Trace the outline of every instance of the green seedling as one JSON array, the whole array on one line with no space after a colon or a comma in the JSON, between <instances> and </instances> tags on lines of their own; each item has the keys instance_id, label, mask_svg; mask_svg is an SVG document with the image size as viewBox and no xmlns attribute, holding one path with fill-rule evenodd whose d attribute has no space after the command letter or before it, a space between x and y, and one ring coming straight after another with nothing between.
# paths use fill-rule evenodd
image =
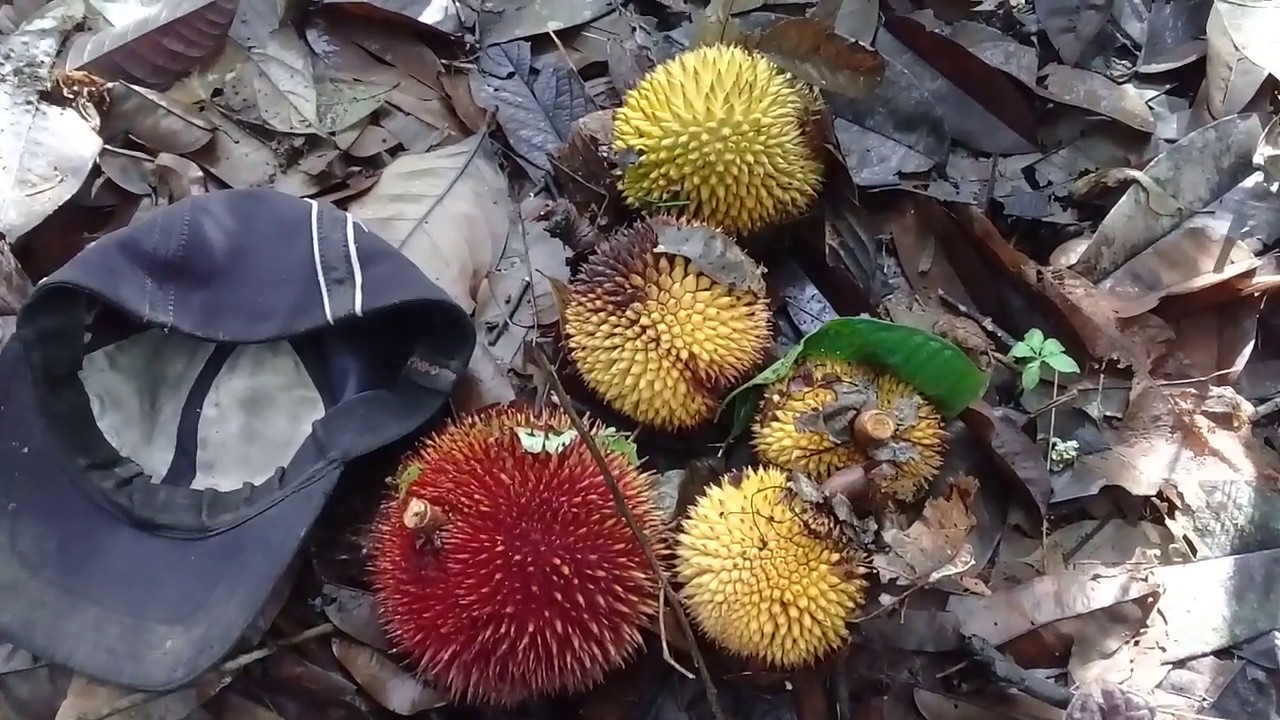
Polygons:
<instances>
[{"instance_id":1,"label":"green seedling","mask_svg":"<svg viewBox=\"0 0 1280 720\"><path fill-rule=\"evenodd\" d=\"M1021 384L1023 391L1028 391L1037 385L1042 378L1044 366L1048 366L1055 374L1080 373L1080 367L1066 352L1065 348L1059 340L1047 336L1038 328L1033 328L1027 332L1023 339L1012 346L1007 356L1022 368Z\"/></svg>"}]
</instances>

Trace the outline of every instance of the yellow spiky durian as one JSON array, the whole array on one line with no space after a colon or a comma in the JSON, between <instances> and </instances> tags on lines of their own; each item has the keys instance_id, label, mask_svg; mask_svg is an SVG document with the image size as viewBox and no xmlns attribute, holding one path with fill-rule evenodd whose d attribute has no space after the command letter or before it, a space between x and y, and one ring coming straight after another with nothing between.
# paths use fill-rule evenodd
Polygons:
<instances>
[{"instance_id":1,"label":"yellow spiky durian","mask_svg":"<svg viewBox=\"0 0 1280 720\"><path fill-rule=\"evenodd\" d=\"M562 327L569 354L586 385L615 410L644 425L667 431L687 430L712 419L723 395L758 365L772 340L772 323L767 298L719 284L684 256L655 251L659 237L650 222L637 222L597 248L576 276L562 310Z\"/></svg>"},{"instance_id":2,"label":"yellow spiky durian","mask_svg":"<svg viewBox=\"0 0 1280 720\"><path fill-rule=\"evenodd\" d=\"M627 94L613 116L614 147L625 167L619 186L628 204L641 210L656 206L718 227L734 236L745 235L805 213L816 198L824 170L810 137L811 119L820 101L817 93L761 54L735 45L717 44L692 49L654 68Z\"/></svg>"},{"instance_id":3,"label":"yellow spiky durian","mask_svg":"<svg viewBox=\"0 0 1280 720\"><path fill-rule=\"evenodd\" d=\"M820 530L828 522L789 489L787 471L771 467L757 467L730 474L707 490L688 511L676 540L677 576L683 586L680 593L695 622L707 636L733 654L762 661L780 669L803 667L842 645L848 637L848 622L865 601L867 585L860 563L860 553L840 542L834 534Z\"/></svg>"},{"instance_id":4,"label":"yellow spiky durian","mask_svg":"<svg viewBox=\"0 0 1280 720\"><path fill-rule=\"evenodd\" d=\"M802 471L819 483L843 468L877 462L878 466L872 474L872 493L891 502L910 502L919 498L942 466L948 438L939 412L912 387L896 377L861 364L814 356L799 361L791 372L765 389L761 409L753 428L753 444L761 459L788 469ZM887 439L867 448L856 440L838 441L825 431L797 428L797 419L832 405L843 392L845 402L860 392L868 409L878 410L887 422Z\"/></svg>"}]
</instances>

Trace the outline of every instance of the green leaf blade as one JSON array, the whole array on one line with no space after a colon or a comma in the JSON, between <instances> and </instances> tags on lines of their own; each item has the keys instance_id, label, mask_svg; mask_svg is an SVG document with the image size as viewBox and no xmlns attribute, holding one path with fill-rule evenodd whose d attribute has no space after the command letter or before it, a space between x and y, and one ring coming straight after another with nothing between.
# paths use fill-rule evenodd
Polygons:
<instances>
[{"instance_id":1,"label":"green leaf blade","mask_svg":"<svg viewBox=\"0 0 1280 720\"><path fill-rule=\"evenodd\" d=\"M1065 353L1058 353L1044 356L1043 362L1059 373L1064 374L1077 374L1082 371L1075 360Z\"/></svg>"},{"instance_id":2,"label":"green leaf blade","mask_svg":"<svg viewBox=\"0 0 1280 720\"><path fill-rule=\"evenodd\" d=\"M748 388L773 382L785 375L800 358L815 355L868 364L895 375L915 388L947 418L953 418L984 394L990 377L978 368L958 347L941 337L917 328L868 317L843 317L831 320L805 337L797 347L729 396L726 403Z\"/></svg>"}]
</instances>

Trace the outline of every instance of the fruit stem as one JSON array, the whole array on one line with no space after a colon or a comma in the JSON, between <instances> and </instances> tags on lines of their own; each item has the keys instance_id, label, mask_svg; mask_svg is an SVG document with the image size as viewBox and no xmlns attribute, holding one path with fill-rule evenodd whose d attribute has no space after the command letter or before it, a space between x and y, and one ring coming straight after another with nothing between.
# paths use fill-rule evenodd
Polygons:
<instances>
[{"instance_id":1,"label":"fruit stem","mask_svg":"<svg viewBox=\"0 0 1280 720\"><path fill-rule=\"evenodd\" d=\"M852 431L854 440L863 447L870 447L882 444L892 438L896 430L896 425L892 417L888 412L877 409L861 411L855 418L852 424Z\"/></svg>"},{"instance_id":2,"label":"fruit stem","mask_svg":"<svg viewBox=\"0 0 1280 720\"><path fill-rule=\"evenodd\" d=\"M447 524L449 518L443 511L420 498L413 498L408 501L402 517L403 524L408 528L418 530L425 536L433 535Z\"/></svg>"}]
</instances>

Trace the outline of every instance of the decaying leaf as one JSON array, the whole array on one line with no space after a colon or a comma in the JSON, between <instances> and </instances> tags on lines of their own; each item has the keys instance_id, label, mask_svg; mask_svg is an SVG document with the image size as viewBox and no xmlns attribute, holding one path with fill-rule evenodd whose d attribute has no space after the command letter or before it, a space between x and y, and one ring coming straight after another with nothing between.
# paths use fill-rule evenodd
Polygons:
<instances>
[{"instance_id":1,"label":"decaying leaf","mask_svg":"<svg viewBox=\"0 0 1280 720\"><path fill-rule=\"evenodd\" d=\"M1042 576L1011 589L995 591L988 597L952 596L946 608L958 617L962 632L983 638L994 645L1000 645L1029 631L1056 621L1138 598L1158 591L1159 587L1146 572L1132 571L1123 567Z\"/></svg>"},{"instance_id":2,"label":"decaying leaf","mask_svg":"<svg viewBox=\"0 0 1280 720\"><path fill-rule=\"evenodd\" d=\"M1099 186L1116 187L1126 182L1132 181L1146 191L1146 198L1152 212L1159 215L1173 216L1183 211L1183 207L1179 201L1162 188L1143 171L1124 167L1101 170L1074 181L1071 186L1071 192L1076 195L1083 195L1093 191Z\"/></svg>"},{"instance_id":3,"label":"decaying leaf","mask_svg":"<svg viewBox=\"0 0 1280 720\"><path fill-rule=\"evenodd\" d=\"M111 80L123 80L154 89L165 90L186 74L221 53L238 6L238 0L175 0L151 6L150 12L121 26L77 37L71 44L67 60L68 69L84 69Z\"/></svg>"},{"instance_id":4,"label":"decaying leaf","mask_svg":"<svg viewBox=\"0 0 1280 720\"><path fill-rule=\"evenodd\" d=\"M271 147L243 127L217 107L209 107L202 114L202 118L216 128L212 140L187 156L223 182L232 187L271 186L281 170L281 160Z\"/></svg>"},{"instance_id":5,"label":"decaying leaf","mask_svg":"<svg viewBox=\"0 0 1280 720\"><path fill-rule=\"evenodd\" d=\"M1233 42L1240 52L1254 64L1274 76L1280 77L1280 50L1277 46L1275 32L1280 25L1280 5L1264 0L1215 0L1210 23L1215 15L1220 17Z\"/></svg>"},{"instance_id":6,"label":"decaying leaf","mask_svg":"<svg viewBox=\"0 0 1280 720\"><path fill-rule=\"evenodd\" d=\"M1096 112L1124 123L1144 132L1155 132L1155 122L1150 109L1136 90L1131 85L1120 85L1099 74L1065 65L1052 64L1041 71L1044 77L1042 92L1054 100Z\"/></svg>"},{"instance_id":7,"label":"decaying leaf","mask_svg":"<svg viewBox=\"0 0 1280 720\"><path fill-rule=\"evenodd\" d=\"M945 496L931 498L926 502L920 519L908 525L902 516L890 516L881 527L882 540L889 548L889 553L873 555L872 562L882 581L903 584L927 583L964 572L973 566L975 561L972 547L966 540L976 521L970 507L978 490L978 481L971 476L961 475L952 480Z\"/></svg>"},{"instance_id":8,"label":"decaying leaf","mask_svg":"<svg viewBox=\"0 0 1280 720\"><path fill-rule=\"evenodd\" d=\"M1034 152L1039 142L1033 109L1023 90L1003 73L976 57L962 45L939 33L931 31L914 19L906 16L890 16L885 19L883 27L876 37L876 48L890 61L898 63L921 85L946 119L951 136L956 140L980 152L1011 154Z\"/></svg>"},{"instance_id":9,"label":"decaying leaf","mask_svg":"<svg viewBox=\"0 0 1280 720\"><path fill-rule=\"evenodd\" d=\"M1035 515L1029 524L1038 527L1047 513L1052 491L1050 474L1038 445L1021 429L1023 418L1017 411L1005 408L993 408L983 402L975 403L961 415L967 426L988 449L998 468L1005 472L1011 481L1026 491L1024 504L1028 510L1035 509Z\"/></svg>"},{"instance_id":10,"label":"decaying leaf","mask_svg":"<svg viewBox=\"0 0 1280 720\"><path fill-rule=\"evenodd\" d=\"M1178 202L1180 211L1163 215L1151 208L1145 188L1139 186L1131 187L1115 205L1097 229L1090 244L1072 269L1093 282L1100 281L1183 222L1191 215L1235 187L1253 172L1252 159L1268 119L1258 113L1225 117L1190 134L1148 164L1143 172Z\"/></svg>"},{"instance_id":11,"label":"decaying leaf","mask_svg":"<svg viewBox=\"0 0 1280 720\"><path fill-rule=\"evenodd\" d=\"M486 45L496 45L519 39L532 37L548 31L567 32L585 23L590 23L614 10L616 6L606 0L574 0L570 2L520 2L505 6L502 12L482 15L480 21L479 36Z\"/></svg>"},{"instance_id":12,"label":"decaying leaf","mask_svg":"<svg viewBox=\"0 0 1280 720\"><path fill-rule=\"evenodd\" d=\"M553 174L561 191L575 208L585 213L615 212L623 206L613 173L615 167L612 148L612 110L599 110L576 120L572 128L569 139L554 152L551 158Z\"/></svg>"},{"instance_id":13,"label":"decaying leaf","mask_svg":"<svg viewBox=\"0 0 1280 720\"><path fill-rule=\"evenodd\" d=\"M823 434L836 443L847 443L853 440L851 427L856 416L866 408L869 400L874 397L871 389L858 384L842 382L834 382L827 385L835 394L834 398L817 410L797 415L794 424L796 431L804 433L811 432Z\"/></svg>"},{"instance_id":14,"label":"decaying leaf","mask_svg":"<svg viewBox=\"0 0 1280 720\"><path fill-rule=\"evenodd\" d=\"M109 107L100 133L109 143L127 134L155 151L183 154L197 150L212 139L215 127L201 116L195 108L149 88L118 82L111 88Z\"/></svg>"},{"instance_id":15,"label":"decaying leaf","mask_svg":"<svg viewBox=\"0 0 1280 720\"><path fill-rule=\"evenodd\" d=\"M1151 497L1168 488L1176 489L1185 505L1192 508L1205 507L1206 501L1202 485L1219 478L1232 477L1243 483L1269 484L1278 479L1274 463L1264 459L1267 451L1253 441L1246 426L1233 418L1247 414L1242 407L1230 414L1206 411L1206 392L1193 387L1163 387L1144 383L1132 396L1128 410L1118 429L1118 436L1112 447L1078 459L1071 473L1055 483L1054 498L1060 500L1093 494L1106 485L1118 485L1136 497ZM1215 394L1234 399L1237 406L1244 401L1228 390L1220 388ZM1215 402L1207 408L1221 408L1223 403Z\"/></svg>"},{"instance_id":16,"label":"decaying leaf","mask_svg":"<svg viewBox=\"0 0 1280 720\"><path fill-rule=\"evenodd\" d=\"M659 241L655 251L674 254L687 258L702 272L720 284L739 290L745 290L762 297L767 293L764 277L765 268L756 262L728 235L712 228L701 226L684 226L654 219L652 223L657 231Z\"/></svg>"},{"instance_id":17,"label":"decaying leaf","mask_svg":"<svg viewBox=\"0 0 1280 720\"><path fill-rule=\"evenodd\" d=\"M69 199L80 187L92 168L103 142L94 127L73 109L49 104L38 96L49 87L53 64L65 32L81 18L71 7L58 6L28 20L15 34L0 37L0 205L0 239L12 242L42 221Z\"/></svg>"},{"instance_id":18,"label":"decaying leaf","mask_svg":"<svg viewBox=\"0 0 1280 720\"><path fill-rule=\"evenodd\" d=\"M326 584L321 591L325 600L324 609L325 616L340 630L364 644L383 651L390 650L390 643L379 621L375 598L368 592L338 585Z\"/></svg>"},{"instance_id":19,"label":"decaying leaf","mask_svg":"<svg viewBox=\"0 0 1280 720\"><path fill-rule=\"evenodd\" d=\"M489 348L499 366L525 371L530 370L525 361L526 342L536 335L538 329L556 323L560 311L554 297L552 281L569 281L568 248L538 223L525 222L516 227L477 294L476 318L482 340Z\"/></svg>"},{"instance_id":20,"label":"decaying leaf","mask_svg":"<svg viewBox=\"0 0 1280 720\"><path fill-rule=\"evenodd\" d=\"M580 76L573 68L558 60L538 66L534 61L529 42L515 41L485 49L479 59L479 71L471 76L472 91L477 103L493 111L513 149L532 166L544 171L552 169L549 158L571 136L573 123L597 109Z\"/></svg>"},{"instance_id":21,"label":"decaying leaf","mask_svg":"<svg viewBox=\"0 0 1280 720\"><path fill-rule=\"evenodd\" d=\"M862 101L833 95L829 98L835 138L853 180L860 185L872 186L897 184L901 174L925 172L946 160L950 148L951 136L947 122L935 100L918 80L899 63L887 59L884 77L872 95Z\"/></svg>"},{"instance_id":22,"label":"decaying leaf","mask_svg":"<svg viewBox=\"0 0 1280 720\"><path fill-rule=\"evenodd\" d=\"M1260 139L1252 160L1253 166L1263 172L1266 183L1273 188L1280 189L1280 115L1270 121Z\"/></svg>"},{"instance_id":23,"label":"decaying leaf","mask_svg":"<svg viewBox=\"0 0 1280 720\"><path fill-rule=\"evenodd\" d=\"M182 720L224 686L217 673L208 673L200 678L194 686L180 689L173 693L160 695L155 698L111 716L120 720ZM54 720L72 720L102 712L123 698L134 693L133 689L101 683L76 674L68 687L67 696L59 708Z\"/></svg>"},{"instance_id":24,"label":"decaying leaf","mask_svg":"<svg viewBox=\"0 0 1280 720\"><path fill-rule=\"evenodd\" d=\"M378 181L367 193L353 200L346 208L371 229L400 248L416 265L466 310L474 310L479 289L502 250L512 227L513 209L505 178L500 171L487 134L481 132L463 141L425 153L402 154L384 169Z\"/></svg>"},{"instance_id":25,"label":"decaying leaf","mask_svg":"<svg viewBox=\"0 0 1280 720\"><path fill-rule=\"evenodd\" d=\"M475 23L475 11L467 3L454 0L326 0L323 4L357 15L366 15L378 19L393 22L397 20L409 22L451 35L460 35Z\"/></svg>"},{"instance_id":26,"label":"decaying leaf","mask_svg":"<svg viewBox=\"0 0 1280 720\"><path fill-rule=\"evenodd\" d=\"M875 92L885 72L885 62L878 52L860 42L841 35L830 24L808 17L787 18L761 32L742 38L745 44L769 56L781 67L814 86L852 98L865 98Z\"/></svg>"},{"instance_id":27,"label":"decaying leaf","mask_svg":"<svg viewBox=\"0 0 1280 720\"><path fill-rule=\"evenodd\" d=\"M448 704L448 698L403 670L394 661L374 648L340 637L335 637L330 640L334 655L360 686L384 707L402 716L414 715Z\"/></svg>"},{"instance_id":28,"label":"decaying leaf","mask_svg":"<svg viewBox=\"0 0 1280 720\"><path fill-rule=\"evenodd\" d=\"M1086 53L1094 39L1106 24L1111 11L1109 0L1035 0L1034 8L1050 39L1067 65L1083 64L1089 59Z\"/></svg>"},{"instance_id":29,"label":"decaying leaf","mask_svg":"<svg viewBox=\"0 0 1280 720\"><path fill-rule=\"evenodd\" d=\"M1165 345L1172 336L1172 332L1164 322L1148 313L1125 319L1121 317L1113 299L1070 269L1045 269L1011 246L985 216L973 207L957 207L952 217L979 240L978 248L1007 267L1011 275L1045 298L1062 316L1065 325L1078 336L1079 341L1094 358L1116 362L1132 369L1139 376L1149 372L1153 362L1165 353ZM929 213L942 223L934 210Z\"/></svg>"},{"instance_id":30,"label":"decaying leaf","mask_svg":"<svg viewBox=\"0 0 1280 720\"><path fill-rule=\"evenodd\" d=\"M490 406L511 403L516 397L515 389L509 374L509 368L499 364L488 346L482 343L477 343L465 374L459 380L451 397L451 404L456 412L462 413L476 411Z\"/></svg>"}]
</instances>

